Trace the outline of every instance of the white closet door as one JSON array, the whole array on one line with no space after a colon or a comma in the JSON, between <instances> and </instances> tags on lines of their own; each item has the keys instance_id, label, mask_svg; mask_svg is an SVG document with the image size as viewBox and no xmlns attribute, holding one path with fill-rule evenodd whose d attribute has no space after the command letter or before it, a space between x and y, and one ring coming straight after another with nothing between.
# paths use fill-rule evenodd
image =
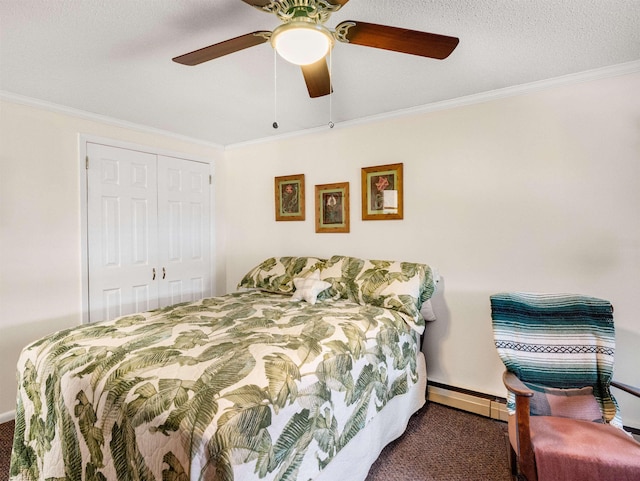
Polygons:
<instances>
[{"instance_id":1,"label":"white closet door","mask_svg":"<svg viewBox=\"0 0 640 481\"><path fill-rule=\"evenodd\" d=\"M97 144L87 143L88 167L87 177L88 199L89 322L112 319L119 316L158 308L158 286L157 239L157 182L156 155Z\"/></svg>"},{"instance_id":2,"label":"white closet door","mask_svg":"<svg viewBox=\"0 0 640 481\"><path fill-rule=\"evenodd\" d=\"M194 301L211 295L210 266L210 199L209 166L203 163L158 155L158 211L160 280L159 285L159 306L162 307L181 302Z\"/></svg>"}]
</instances>

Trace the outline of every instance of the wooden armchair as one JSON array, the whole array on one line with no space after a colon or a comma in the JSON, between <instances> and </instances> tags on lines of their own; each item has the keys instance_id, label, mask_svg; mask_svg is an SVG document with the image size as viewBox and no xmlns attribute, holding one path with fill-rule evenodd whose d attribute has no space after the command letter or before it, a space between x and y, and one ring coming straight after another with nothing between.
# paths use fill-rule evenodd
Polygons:
<instances>
[{"instance_id":1,"label":"wooden armchair","mask_svg":"<svg viewBox=\"0 0 640 481\"><path fill-rule=\"evenodd\" d=\"M532 435L530 417L530 399L535 392L527 388L513 372L505 371L503 380L507 390L515 395L516 413L509 418L510 442L510 463L513 476L517 476L519 467L520 474L528 481L538 481ZM631 460L640 457L640 444L631 439L617 428L607 429L608 424L594 424L593 429L601 438L606 451L600 451L603 457L610 461L612 456L606 452L615 445L617 451L616 456L622 454ZM610 384L640 398L640 389L613 381ZM634 477L626 478L612 477L617 481L625 479L640 479L640 471L636 471ZM576 448L566 444L563 451L571 451ZM583 447L578 447L578 454L584 454ZM576 429L581 427L580 421L576 421ZM571 456L570 452L557 453ZM589 478L576 477L582 481ZM637 461L635 470L640 470ZM599 481L606 478L596 477ZM613 438L614 444L608 440ZM538 420L533 420L535 425ZM618 450L622 447L623 451Z\"/></svg>"},{"instance_id":2,"label":"wooden armchair","mask_svg":"<svg viewBox=\"0 0 640 481\"><path fill-rule=\"evenodd\" d=\"M492 316L496 348L507 369L502 377L508 392L510 455L512 475L519 473L529 481L577 480L582 481L623 481L640 480L640 444L623 430L617 403L609 391L610 385L640 398L640 389L612 381L614 341L612 307L607 301L581 296L517 293L491 295Z\"/></svg>"}]
</instances>

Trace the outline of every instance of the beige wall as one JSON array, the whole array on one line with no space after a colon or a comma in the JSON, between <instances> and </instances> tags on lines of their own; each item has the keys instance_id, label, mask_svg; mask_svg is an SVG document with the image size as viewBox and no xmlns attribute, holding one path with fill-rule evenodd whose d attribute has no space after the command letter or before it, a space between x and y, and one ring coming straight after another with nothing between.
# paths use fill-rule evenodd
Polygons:
<instances>
[{"instance_id":1,"label":"beige wall","mask_svg":"<svg viewBox=\"0 0 640 481\"><path fill-rule=\"evenodd\" d=\"M327 256L337 254L424 262L438 268L445 282L435 307L440 319L428 327L425 348L431 380L504 397L501 381L502 366L492 345L489 294L511 290L577 292L609 299L615 304L617 332L617 379L639 386L640 327L637 302L640 278L640 73L568 85L483 103L367 124L330 130L264 144L228 149L224 163L224 185L219 193L227 217L224 222L229 250L226 257L227 289L232 291L244 272L266 257L286 254ZM403 161L405 176L405 219L400 221L361 221L360 168ZM315 234L314 229L314 184L349 181L351 196L351 234ZM306 222L274 222L273 177L301 173L306 174ZM640 428L640 405L619 395L626 423Z\"/></svg>"},{"instance_id":2,"label":"beige wall","mask_svg":"<svg viewBox=\"0 0 640 481\"><path fill-rule=\"evenodd\" d=\"M497 291L516 290L578 292L610 299L615 304L618 342L616 378L640 386L637 353L640 349L640 331L636 303L640 283L640 73L566 86L471 105L331 130L221 151L213 147L0 100L0 418L15 409L15 362L22 346L52 331L79 324L81 315L80 169L77 140L79 132L209 158L216 163L216 279L219 293L234 290L238 280L251 267L268 256L342 254L425 262L439 269L444 281L435 305L439 319L428 326L425 346L430 380L501 396L505 395L500 380L502 368L492 344L488 296ZM360 168L394 162L405 163L405 219L400 221L360 221ZM351 193L351 234L314 234L314 184L350 181ZM273 176L305 173L306 177L307 220L303 222L274 222ZM640 428L640 406L619 394L626 423Z\"/></svg>"},{"instance_id":3,"label":"beige wall","mask_svg":"<svg viewBox=\"0 0 640 481\"><path fill-rule=\"evenodd\" d=\"M81 258L80 175L84 173L79 157L78 134L93 135L171 152L181 153L214 162L222 157L222 149L164 135L117 126L0 99L0 421L15 409L15 366L21 347L51 332L81 323Z\"/></svg>"}]
</instances>

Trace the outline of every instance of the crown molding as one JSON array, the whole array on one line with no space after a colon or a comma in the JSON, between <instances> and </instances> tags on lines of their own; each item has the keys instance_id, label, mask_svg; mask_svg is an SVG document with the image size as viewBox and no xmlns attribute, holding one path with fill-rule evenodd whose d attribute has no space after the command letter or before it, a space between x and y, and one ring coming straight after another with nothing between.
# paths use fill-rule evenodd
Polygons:
<instances>
[{"instance_id":1,"label":"crown molding","mask_svg":"<svg viewBox=\"0 0 640 481\"><path fill-rule=\"evenodd\" d=\"M364 125L393 119L472 105L549 89L560 86L575 84L640 72L640 60L639 60L534 82L490 91L395 111L348 121L335 123L334 129L340 129L360 125ZM317 127L233 144L223 145L185 136L171 132L84 111L77 109L0 90L0 99L67 115L151 134L160 135L174 139L201 145L221 150L231 150L253 145L280 141L292 138L326 132L330 130L328 126Z\"/></svg>"},{"instance_id":2,"label":"crown molding","mask_svg":"<svg viewBox=\"0 0 640 481\"><path fill-rule=\"evenodd\" d=\"M343 128L352 126L369 124L393 119L477 104L531 93L549 89L560 86L576 84L640 72L640 60L562 76L515 86L503 88L471 95L395 111L344 122L336 123L334 128ZM229 150L257 144L283 140L295 137L323 132L327 132L328 127L316 127L311 129L304 130L225 146L225 150Z\"/></svg>"},{"instance_id":3,"label":"crown molding","mask_svg":"<svg viewBox=\"0 0 640 481\"><path fill-rule=\"evenodd\" d=\"M48 111L67 115L85 120L94 121L113 126L127 129L149 134L158 135L176 140L204 146L220 150L224 150L224 146L203 140L182 135L173 132L155 128L89 112L38 99L0 90L0 100L37 108Z\"/></svg>"}]
</instances>

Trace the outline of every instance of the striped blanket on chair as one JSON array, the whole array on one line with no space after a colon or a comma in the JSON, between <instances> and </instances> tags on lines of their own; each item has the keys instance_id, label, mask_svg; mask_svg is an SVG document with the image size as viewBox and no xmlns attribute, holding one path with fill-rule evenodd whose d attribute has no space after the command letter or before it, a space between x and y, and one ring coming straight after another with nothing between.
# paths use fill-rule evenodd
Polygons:
<instances>
[{"instance_id":1,"label":"striped blanket on chair","mask_svg":"<svg viewBox=\"0 0 640 481\"><path fill-rule=\"evenodd\" d=\"M565 294L501 293L490 296L495 345L502 361L508 370L514 372L521 381L559 388L580 388L591 385L602 410L604 422L622 427L618 406L610 391L610 384L613 373L615 342L612 306L608 301L590 297ZM509 392L507 408L511 415L515 409L515 397Z\"/></svg>"}]
</instances>

